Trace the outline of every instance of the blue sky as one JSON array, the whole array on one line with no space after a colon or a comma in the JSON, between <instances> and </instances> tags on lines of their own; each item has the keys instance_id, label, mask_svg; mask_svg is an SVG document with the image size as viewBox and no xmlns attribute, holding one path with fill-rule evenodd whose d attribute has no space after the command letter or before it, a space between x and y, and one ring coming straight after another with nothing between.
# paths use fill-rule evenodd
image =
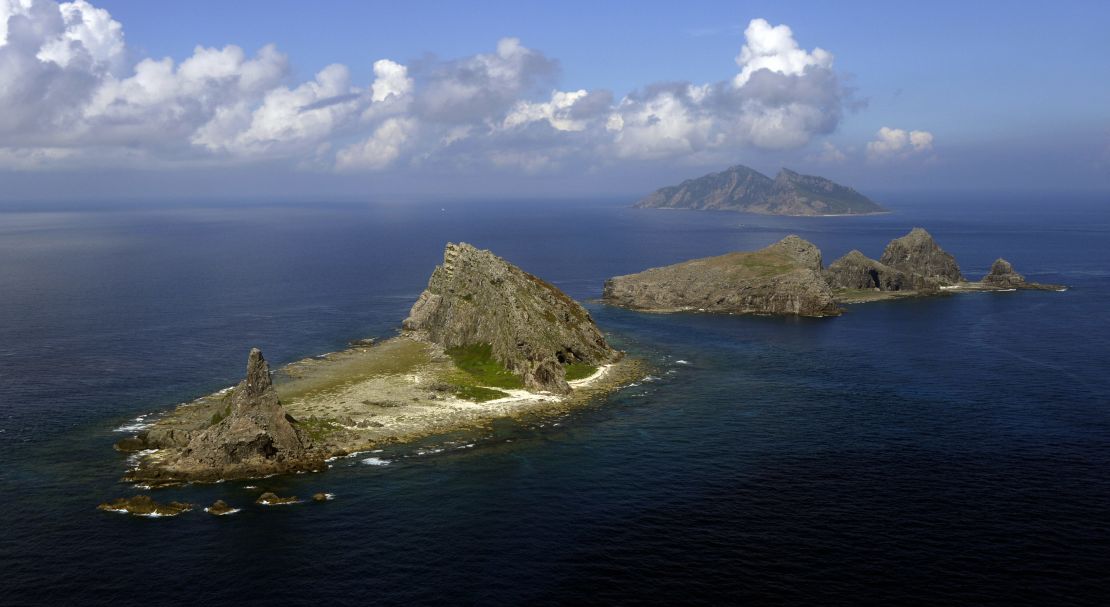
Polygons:
<instances>
[{"instance_id":1,"label":"blue sky","mask_svg":"<svg viewBox=\"0 0 1110 607\"><path fill-rule=\"evenodd\" d=\"M1106 190L1110 185L1110 4L1098 2L1017 3L755 2L480 2L340 2L258 1L166 3L102 0L84 6L105 11L119 26L123 46L94 57L96 86L73 93L68 109L40 122L82 121L64 130L82 137L0 124L0 169L14 187L5 196L70 195L91 170L99 174L97 192L113 193L112 178L140 184L160 179L176 195L211 195L197 180L200 175L223 191L265 192L269 183L284 193L432 195L511 195L522 189L548 195L631 194L741 161L768 172L784 165L834 177L861 188L1014 188ZM115 84L135 75L140 60L170 57L176 70L198 47L238 46L248 63L267 44L276 48L272 79L250 92L178 87L175 94L197 97L160 108ZM761 44L745 37L753 18L789 28L789 43L804 55L802 68L781 68L776 57L751 66L771 66L745 88L736 82L741 48ZM470 79L475 66L496 71L489 58L519 58L509 79L477 84L481 98L443 97ZM311 124L294 133L277 129L283 114L273 90L285 88L301 113L329 111L328 125ZM52 81L0 100L22 111L24 125L49 111L34 96L63 86ZM371 101L376 62L387 58L396 67L394 96ZM41 57L50 32L23 50ZM335 63L347 70L318 81L317 73ZM567 112L590 105L592 114L577 120ZM214 120L240 112L238 128ZM688 83L692 88L661 90L657 83ZM766 39L782 42L781 30L767 30ZM499 40L518 39L499 56ZM89 106L73 119L72 106L83 103ZM296 87L322 81L315 92ZM79 62L63 57L65 72ZM121 186L121 194L142 195Z\"/></svg>"}]
</instances>

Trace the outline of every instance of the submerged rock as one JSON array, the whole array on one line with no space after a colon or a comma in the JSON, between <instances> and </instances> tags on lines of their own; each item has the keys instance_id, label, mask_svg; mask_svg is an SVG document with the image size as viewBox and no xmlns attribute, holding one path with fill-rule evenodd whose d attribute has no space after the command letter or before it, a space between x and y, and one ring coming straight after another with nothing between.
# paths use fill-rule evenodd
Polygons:
<instances>
[{"instance_id":1,"label":"submerged rock","mask_svg":"<svg viewBox=\"0 0 1110 607\"><path fill-rule=\"evenodd\" d=\"M942 286L956 285L964 280L955 258L941 248L927 231L921 228L913 228L907 235L891 241L885 249L879 261L883 264L905 273L910 283L909 288L917 290L932 290Z\"/></svg>"},{"instance_id":2,"label":"submerged rock","mask_svg":"<svg viewBox=\"0 0 1110 607\"><path fill-rule=\"evenodd\" d=\"M557 288L485 250L463 243L448 243L443 263L436 267L425 290L413 306L403 326L446 348L489 344L492 357L522 379L526 388L566 394L571 390L565 378L565 365L572 363L599 365L618 359L619 353L610 347L587 311Z\"/></svg>"},{"instance_id":3,"label":"submerged rock","mask_svg":"<svg viewBox=\"0 0 1110 607\"><path fill-rule=\"evenodd\" d=\"M297 503L299 499L295 496L285 497L281 497L271 492L265 492L256 500L256 504L263 505L283 505Z\"/></svg>"},{"instance_id":4,"label":"submerged rock","mask_svg":"<svg viewBox=\"0 0 1110 607\"><path fill-rule=\"evenodd\" d=\"M603 298L607 303L628 308L655 311L692 311L820 316L838 315L841 311L834 301L830 286L823 276L821 253L817 247L801 238L793 235L756 252L735 252L720 256L693 260L610 279L605 283Z\"/></svg>"},{"instance_id":5,"label":"submerged rock","mask_svg":"<svg viewBox=\"0 0 1110 607\"><path fill-rule=\"evenodd\" d=\"M330 499L327 493L318 492L313 495L312 498L314 502L325 502Z\"/></svg>"},{"instance_id":6,"label":"submerged rock","mask_svg":"<svg viewBox=\"0 0 1110 607\"><path fill-rule=\"evenodd\" d=\"M826 275L831 286L835 289L877 289L881 291L899 291L909 287L910 283L904 272L867 257L857 250L853 250L831 264L826 271Z\"/></svg>"},{"instance_id":7,"label":"submerged rock","mask_svg":"<svg viewBox=\"0 0 1110 607\"><path fill-rule=\"evenodd\" d=\"M323 457L308 450L311 441L282 406L272 385L269 367L260 350L251 349L248 359L246 379L233 389L227 399L226 417L215 421L207 428L194 434L187 444L155 462L143 465L129 473L128 480L148 480L160 482L175 480L213 481L221 479L250 478L285 472L317 470L324 468Z\"/></svg>"},{"instance_id":8,"label":"submerged rock","mask_svg":"<svg viewBox=\"0 0 1110 607\"><path fill-rule=\"evenodd\" d=\"M133 515L154 517L169 516L174 516L193 509L194 505L175 501L164 504L157 503L149 495L138 495L128 498L119 498L110 502L103 503L98 506L100 510L116 512L125 512Z\"/></svg>"}]
</instances>

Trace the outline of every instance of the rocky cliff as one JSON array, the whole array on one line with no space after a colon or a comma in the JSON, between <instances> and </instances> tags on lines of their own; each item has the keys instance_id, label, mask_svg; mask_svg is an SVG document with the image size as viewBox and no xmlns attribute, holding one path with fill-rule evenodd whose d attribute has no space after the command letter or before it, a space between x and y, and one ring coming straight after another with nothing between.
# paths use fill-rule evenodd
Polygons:
<instances>
[{"instance_id":1,"label":"rocky cliff","mask_svg":"<svg viewBox=\"0 0 1110 607\"><path fill-rule=\"evenodd\" d=\"M629 275L611 278L604 286L604 300L613 305L643 310L662 311L692 310L710 312L801 315L806 316L828 316L840 313L828 284L822 275L821 252L812 244L796 236L788 236L781 241L755 252L735 252L720 256L693 260Z\"/></svg>"},{"instance_id":2,"label":"rocky cliff","mask_svg":"<svg viewBox=\"0 0 1110 607\"><path fill-rule=\"evenodd\" d=\"M614 361L620 354L610 347L587 311L557 288L488 252L464 243L447 245L442 264L436 267L425 290L417 300L403 326L446 348L490 344L493 358L522 379L528 389L565 393L571 390L565 378L565 366L572 363L584 363L595 366Z\"/></svg>"},{"instance_id":3,"label":"rocky cliff","mask_svg":"<svg viewBox=\"0 0 1110 607\"><path fill-rule=\"evenodd\" d=\"M825 273L831 287L835 289L877 289L881 291L898 291L909 288L911 282L907 277L905 273L866 256L858 250L853 250L831 264Z\"/></svg>"},{"instance_id":4,"label":"rocky cliff","mask_svg":"<svg viewBox=\"0 0 1110 607\"><path fill-rule=\"evenodd\" d=\"M687 180L678 185L660 189L636 203L637 208L659 208L740 211L776 215L839 215L884 212L883 208L853 189L820 177L804 175L783 168L774 180L741 164L721 172L709 174L699 178Z\"/></svg>"},{"instance_id":5,"label":"rocky cliff","mask_svg":"<svg viewBox=\"0 0 1110 607\"><path fill-rule=\"evenodd\" d=\"M272 474L322 469L322 457L309 451L310 439L283 407L272 384L269 367L260 350L252 348L248 357L246 378L229 393L222 419L214 418L207 428L193 433L184 448L172 449L162 458L151 461L150 465L134 470L128 480L179 481L212 481L220 479L251 478Z\"/></svg>"},{"instance_id":6,"label":"rocky cliff","mask_svg":"<svg viewBox=\"0 0 1110 607\"><path fill-rule=\"evenodd\" d=\"M954 256L941 249L929 233L922 228L915 227L905 236L892 240L886 247L879 261L884 265L903 271L910 281L908 288L916 290L934 290L940 287L960 284L964 279Z\"/></svg>"}]
</instances>

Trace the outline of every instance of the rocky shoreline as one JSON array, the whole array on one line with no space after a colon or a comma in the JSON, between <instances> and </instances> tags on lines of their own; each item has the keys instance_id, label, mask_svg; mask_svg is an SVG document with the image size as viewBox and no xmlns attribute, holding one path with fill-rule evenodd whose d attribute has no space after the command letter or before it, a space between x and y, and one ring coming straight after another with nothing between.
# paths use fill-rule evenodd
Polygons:
<instances>
[{"instance_id":1,"label":"rocky shoreline","mask_svg":"<svg viewBox=\"0 0 1110 607\"><path fill-rule=\"evenodd\" d=\"M855 249L824 268L820 249L794 234L759 251L729 253L715 257L697 259L609 279L605 284L602 301L611 305L647 312L697 312L742 314L790 315L816 317L837 316L843 312L843 305L911 297L929 297L965 292L1032 290L1059 291L1067 287L1027 282L1005 259L995 260L990 272L978 281L969 281L963 275L955 258L939 246L928 232L921 228L914 228L907 235L890 241L879 260L872 259Z\"/></svg>"},{"instance_id":2,"label":"rocky shoreline","mask_svg":"<svg viewBox=\"0 0 1110 607\"><path fill-rule=\"evenodd\" d=\"M133 464L123 480L150 487L251 478L327 470L326 459L487 425L494 419L537 413L565 411L646 376L646 365L610 347L586 310L555 287L493 255L465 244L449 244L425 291L415 303L400 335L386 340L355 340L347 350L291 363L273 373L259 349L249 351L245 379L233 388L222 390L181 405L138 432L117 442L116 449L128 453Z\"/></svg>"}]
</instances>

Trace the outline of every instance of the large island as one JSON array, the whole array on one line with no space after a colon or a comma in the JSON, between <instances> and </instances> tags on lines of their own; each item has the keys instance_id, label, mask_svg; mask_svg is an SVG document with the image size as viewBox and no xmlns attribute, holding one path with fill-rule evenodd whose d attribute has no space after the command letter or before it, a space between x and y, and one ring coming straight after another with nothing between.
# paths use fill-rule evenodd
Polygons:
<instances>
[{"instance_id":1,"label":"large island","mask_svg":"<svg viewBox=\"0 0 1110 607\"><path fill-rule=\"evenodd\" d=\"M723 171L684 181L678 185L661 188L633 205L638 208L737 211L771 215L816 216L872 214L887 212L884 208L853 189L817 176L803 175L784 168L772 179L746 166L736 165Z\"/></svg>"}]
</instances>

